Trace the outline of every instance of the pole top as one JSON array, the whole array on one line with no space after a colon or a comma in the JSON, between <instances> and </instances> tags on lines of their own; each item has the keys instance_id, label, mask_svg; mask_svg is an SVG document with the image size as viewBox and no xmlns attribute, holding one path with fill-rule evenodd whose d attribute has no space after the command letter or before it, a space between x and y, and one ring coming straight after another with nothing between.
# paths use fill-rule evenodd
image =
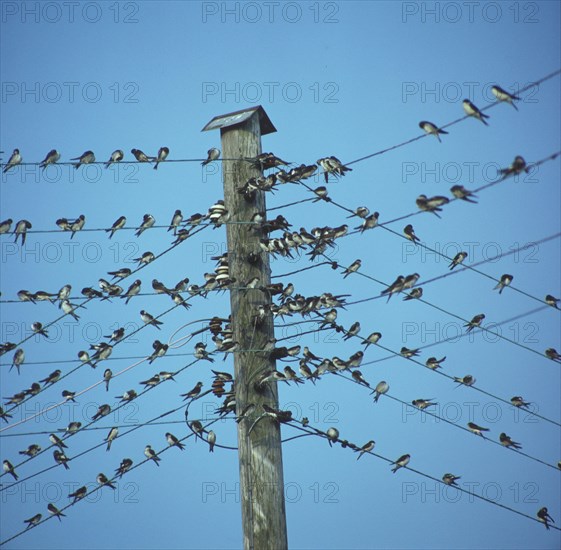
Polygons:
<instances>
[{"instance_id":1,"label":"pole top","mask_svg":"<svg viewBox=\"0 0 561 550\"><path fill-rule=\"evenodd\" d=\"M256 113L258 113L260 126L261 135L272 133L277 131L262 106L257 106L217 116L210 120L201 131L207 131L225 128L237 125L243 123Z\"/></svg>"}]
</instances>

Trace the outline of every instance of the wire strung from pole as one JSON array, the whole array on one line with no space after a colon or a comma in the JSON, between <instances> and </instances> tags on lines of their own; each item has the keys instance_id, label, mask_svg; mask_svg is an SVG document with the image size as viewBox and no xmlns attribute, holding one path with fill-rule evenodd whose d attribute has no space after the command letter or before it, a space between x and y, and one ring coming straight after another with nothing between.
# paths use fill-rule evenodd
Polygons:
<instances>
[{"instance_id":1,"label":"wire strung from pole","mask_svg":"<svg viewBox=\"0 0 561 550\"><path fill-rule=\"evenodd\" d=\"M29 457L18 464L13 467L18 468L57 445L53 444L30 457ZM197 359L185 365L173 374L175 376L202 360L201 359ZM156 387L161 385L161 382L154 386L148 386L135 397L135 401ZM84 429L88 428L100 420L99 418L92 421L76 432L68 434L68 438L73 437ZM129 401L118 404L119 405L110 411L114 413L130 403ZM9 426L10 427L14 427L25 423L36 416L35 414L34 417L29 417ZM207 391L197 397L196 400L210 392ZM30 478L19 479L16 483L20 483ZM0 474L0 478L7 474L7 472ZM182 405L178 408L182 408L186 405ZM7 427L0 431L5 431L8 427ZM57 463L52 467L58 467ZM4 488L0 487L0 493Z\"/></svg>"},{"instance_id":2,"label":"wire strung from pole","mask_svg":"<svg viewBox=\"0 0 561 550\"><path fill-rule=\"evenodd\" d=\"M76 371L89 363L85 362L81 362L78 366L63 375L55 382L43 387L40 391L12 407L4 412L9 414L25 403L29 401L47 389L51 388ZM45 413L50 410L64 405L67 401L65 400L20 421L0 429L0 433L17 426ZM115 377L137 366L146 360L151 358L149 354L144 356L140 356L138 361L128 366L117 374L114 375ZM112 345L115 347L134 335L148 325L144 324ZM176 304L154 318L159 319L180 305L181 304ZM103 379L87 389L88 390L101 384L105 381ZM189 324L200 322L201 320L190 322ZM85 389L77 394L85 393ZM172 347L171 343L167 346ZM196 333L201 332L196 330ZM178 374L182 369L175 374ZM98 366L96 361L95 365Z\"/></svg>"},{"instance_id":3,"label":"wire strung from pole","mask_svg":"<svg viewBox=\"0 0 561 550\"><path fill-rule=\"evenodd\" d=\"M84 497L78 500L75 500L59 510L61 513L83 500L88 496L102 489L103 485L99 484L84 495ZM0 547L24 534L31 530L28 526L11 537L0 542ZM127 471L122 473L122 475L127 475L136 468L151 461L151 458L146 458L140 462L131 466ZM184 405L181 406L157 416L146 424L183 409ZM71 459L69 461L80 457L105 444L105 440L104 442L82 452ZM34 528L54 518L54 515L51 515L31 527ZM178 441L182 442L192 437L197 437L194 431ZM211 419L206 425L203 425L203 430L221 419ZM130 433L142 427L139 425L132 428L127 432L118 436L121 437ZM172 446L169 445L156 453L158 456L169 450ZM108 481L111 482L117 480L117 474ZM225 447L216 444L214 445L218 447ZM17 484L17 482L10 485L13 486ZM54 467L59 467L57 463ZM47 469L53 469L51 467Z\"/></svg>"},{"instance_id":4,"label":"wire strung from pole","mask_svg":"<svg viewBox=\"0 0 561 550\"><path fill-rule=\"evenodd\" d=\"M362 451L358 445L343 439L328 436L326 432L312 426L308 423L305 428L294 424L297 422L303 425L301 421L294 419L289 423L284 424L288 426L311 435L326 439L332 443L340 443L342 448L365 454L371 455L391 465L395 464L394 461L373 451ZM516 514L527 518L538 523L543 524L538 519L525 513L473 492L467 490L458 485L454 485L455 489L478 499L499 507ZM440 479L413 468L408 464L402 468L440 484L449 487L449 486ZM554 528L561 532L561 528L551 524L549 528Z\"/></svg>"},{"instance_id":5,"label":"wire strung from pole","mask_svg":"<svg viewBox=\"0 0 561 550\"><path fill-rule=\"evenodd\" d=\"M144 263L140 265L130 273L118 281L121 282L132 276L142 269L148 265L152 265L154 261L158 260L160 258L184 242L186 242L186 240L177 243L172 245L154 257L152 261L148 263ZM71 313L64 313L63 315L52 321L43 326L43 329L46 329L54 324ZM17 348L27 341L31 339L35 334L33 333L24 338L14 346ZM93 298L87 298L74 309L83 308L85 304L89 303ZM205 229L204 227L199 229L192 233L189 237L193 236L199 232Z\"/></svg>"}]
</instances>

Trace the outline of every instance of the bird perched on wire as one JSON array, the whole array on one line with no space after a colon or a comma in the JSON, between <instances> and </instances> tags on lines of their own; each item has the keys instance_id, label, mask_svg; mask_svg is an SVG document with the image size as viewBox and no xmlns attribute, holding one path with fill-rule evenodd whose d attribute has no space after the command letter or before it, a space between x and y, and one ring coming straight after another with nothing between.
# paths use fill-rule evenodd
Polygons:
<instances>
[{"instance_id":1,"label":"bird perched on wire","mask_svg":"<svg viewBox=\"0 0 561 550\"><path fill-rule=\"evenodd\" d=\"M212 148L208 150L207 155L207 159L202 162L201 163L202 167L213 161L218 159L220 157L221 151L216 148Z\"/></svg>"},{"instance_id":2,"label":"bird perched on wire","mask_svg":"<svg viewBox=\"0 0 561 550\"><path fill-rule=\"evenodd\" d=\"M164 162L168 156L169 154L169 148L167 147L161 147L158 152L156 159L156 162L153 168L155 170L159 169L158 168L159 163Z\"/></svg>"},{"instance_id":3,"label":"bird perched on wire","mask_svg":"<svg viewBox=\"0 0 561 550\"><path fill-rule=\"evenodd\" d=\"M439 134L448 134L448 132L437 127L434 123L427 121L419 121L419 127L427 133L433 135L437 138L440 143L441 141Z\"/></svg>"},{"instance_id":4,"label":"bird perched on wire","mask_svg":"<svg viewBox=\"0 0 561 550\"><path fill-rule=\"evenodd\" d=\"M88 164L95 162L95 157L94 153L90 150L84 152L81 156L70 159L73 160L78 160L78 162L74 164L74 168L77 170L81 165Z\"/></svg>"}]
</instances>

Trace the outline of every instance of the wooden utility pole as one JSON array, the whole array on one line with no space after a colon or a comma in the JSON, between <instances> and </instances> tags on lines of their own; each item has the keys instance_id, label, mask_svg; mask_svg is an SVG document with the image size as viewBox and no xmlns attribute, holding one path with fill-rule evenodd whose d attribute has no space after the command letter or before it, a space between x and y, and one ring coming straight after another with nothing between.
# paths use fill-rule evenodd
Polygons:
<instances>
[{"instance_id":1,"label":"wooden utility pole","mask_svg":"<svg viewBox=\"0 0 561 550\"><path fill-rule=\"evenodd\" d=\"M245 291L233 289L230 293L233 334L240 351L234 353L236 411L239 416L250 404L254 405L245 419L238 423L238 438L244 550L282 550L288 548L287 539L280 425L269 416L263 418L249 431L258 417L263 414L263 404L278 410L278 396L276 382L271 382L258 389L254 383L263 372L276 368L268 353L246 352L242 350L261 350L274 335L272 314L268 312L263 323L256 326L255 315L259 305L270 304L270 294L257 289ZM252 177L260 177L262 173L245 159L261 154L261 135L275 130L261 106L214 118L204 129L221 128L222 157L227 160L222 162L225 206L230 216L227 233L229 275L236 280L234 287L242 286L254 277L259 277L259 287L270 284L270 268L268 254L261 251L258 240L264 236L260 230L248 230L248 225L234 222L249 222L255 213L266 211L265 192L257 191L254 200L250 201L237 191Z\"/></svg>"}]
</instances>

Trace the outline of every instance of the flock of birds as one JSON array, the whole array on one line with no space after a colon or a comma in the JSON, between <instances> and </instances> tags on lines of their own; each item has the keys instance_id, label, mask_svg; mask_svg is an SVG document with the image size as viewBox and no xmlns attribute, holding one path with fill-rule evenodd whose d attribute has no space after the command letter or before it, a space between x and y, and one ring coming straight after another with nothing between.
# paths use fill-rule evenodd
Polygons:
<instances>
[{"instance_id":1,"label":"flock of birds","mask_svg":"<svg viewBox=\"0 0 561 550\"><path fill-rule=\"evenodd\" d=\"M381 332L374 332L365 337L359 336L362 327L357 321L347 329L337 323L338 308L344 308L347 296L328 293L306 297L296 292L293 284L273 283L264 286L258 278L240 282L230 276L227 253L212 258L217 262L214 272L204 274L204 284L191 286L187 277L171 288L154 278L151 285L154 293L168 295L177 306L190 307L188 300L196 296L206 297L210 291L230 290L263 292L270 298L269 304L258 306L253 317L254 326L259 326L271 315L281 318L297 314L317 318L319 330L332 329L343 334L343 339L359 338L365 349L356 351L347 359L322 357L314 354L307 346L279 346L273 337L260 352L277 361L298 360L299 374L288 364L281 370L266 370L253 382L259 391L272 382L302 384L307 381L314 384L324 375L349 372L353 381L372 390L375 404L390 389L385 380L372 387L359 369L368 346L377 344L382 337ZM265 212L258 212L248 223L248 230L262 234L255 257L261 252L291 258L303 251L313 259L323 255L340 238L348 234L348 224L290 231L291 225L282 215L268 220ZM318 159L316 164L298 166L249 180L237 190L250 201L258 191L274 191L281 184L300 182L314 175L321 167L327 184L329 176L342 177L352 169L333 156ZM230 215L223 200L219 200L204 214L196 213L185 219L180 209L176 209L166 230L173 231L173 245L178 245L192 235L193 228L205 223L218 228L229 221ZM128 304L132 298L140 294L142 283L138 278L126 290L118 283L135 273L128 267L108 272L112 279L99 278L99 289L85 286L80 293L87 300L121 298ZM197 342L193 354L195 360L214 363L214 353L224 353L224 357L239 350L239 343L234 341L231 320L213 317L205 329L211 332L215 350L209 353L204 342ZM234 414L237 422L249 419L255 405L238 412L235 401L234 380L230 373L213 370L211 393L224 401L216 412L221 415ZM58 306L63 313L79 320L76 310L85 306L71 303L72 286L68 283L57 292L19 290L18 300L34 303L47 301ZM77 353L80 364L95 367L111 356L114 346L126 337L124 328L118 328L101 341ZM13 409L60 381L63 372L59 369L5 400L4 406L13 405L12 409L0 408L0 418L8 424ZM63 431L62 439L55 432L48 435L55 463L69 470L68 439L82 429L81 422L71 422ZM380 294L388 298L404 292L404 301L422 297L418 272L406 276L400 275ZM357 460L376 447L372 439L360 447L340 438L339 430L332 427L324 434L330 444L338 442L358 453ZM262 172L290 165L270 152L245 160ZM378 225L379 214L361 205L350 215L362 221L355 229L361 233ZM418 209L437 215L451 199L444 196L429 197L423 194L416 199ZM13 219L0 221L0 234L11 233L25 245L27 232L32 226L28 220L17 221L12 232ZM116 469L113 479L100 472L96 478L97 485L115 490L114 480L120 478L133 467L133 460L125 457ZM196 420L187 423L194 435L207 443L213 453L217 435ZM148 156L137 148L131 151L137 162L154 163L154 169L168 159L169 148L161 147L156 156ZM73 219L61 218L54 223L63 231L70 232L72 239L85 225L85 215ZM174 378L177 372L160 371L139 382L145 391ZM263 405L263 414L254 421L252 428L262 417L269 416L280 422L292 422L292 412L275 410ZM517 155L511 165L501 170L502 178L529 170L523 157ZM147 358L149 365L166 354L170 345L156 339ZM465 113L487 125L488 116L467 99L462 102ZM475 203L476 195L459 184L450 189L453 198ZM514 106L518 97L495 85L491 90L497 99ZM154 216L146 213L135 231L137 237L157 224ZM360 270L361 259L345 267L330 260L333 269L341 268L344 279ZM159 330L163 322L145 310L140 310L140 317L144 324ZM421 121L419 126L440 141L440 135L449 133L431 122ZM202 395L203 382L198 382L192 389L179 396L190 403ZM88 151L73 159L75 168L96 162L94 152ZM60 161L60 153L53 148L38 165L44 169ZM4 173L24 162L19 149L15 149L3 169ZM110 239L127 225L127 217L121 216L106 230ZM393 474L409 464L412 455L406 453L391 463ZM480 313L463 326L467 333L481 326L486 314ZM153 261L157 256L149 250L134 260L140 269ZM502 431L498 438L501 445L517 450L522 446ZM10 369L15 367L18 373L25 360L24 348L17 348ZM31 459L43 451L39 444L34 443L18 453ZM108 404L102 404L91 418L92 423L110 414L113 408ZM431 399L417 398L411 404L422 411L438 404ZM140 395L132 388L115 397L124 405ZM158 466L161 459L151 445L145 445L144 456ZM165 436L168 446L184 450L184 443L168 431ZM89 491L85 485L67 495L74 503L84 498ZM537 518L548 528L553 519L545 506L537 512ZM512 283L513 275L503 274L495 288L500 293ZM105 164L106 168L125 159L123 150L115 150ZM467 430L484 438L488 428L469 421ZM119 434L118 427L112 427L104 440L107 452ZM461 251L454 257L448 267L451 271L466 260L467 252ZM312 189L316 200L330 201L326 186ZM31 324L32 333L49 338L46 328L40 321ZM446 358L429 357L425 364L431 370L439 369ZM403 230L404 237L415 243L421 241L409 223ZM513 396L510 401L514 407L523 409L532 405L521 396ZM405 358L416 358L421 351L403 346L398 354ZM476 382L470 374L453 378L458 385L471 386ZM16 467L5 458L2 471L17 480ZM441 477L444 484L455 486L460 477L448 472ZM203 165L220 159L220 149L211 148ZM108 368L103 371L102 381L107 392L114 373ZM13 350L18 346L10 341L0 344L0 356ZM48 512L60 519L65 515L54 503L48 503ZM549 347L544 354L553 361L561 361L561 354ZM42 513L25 520L29 529L42 521ZM77 392L64 389L61 394L65 401L75 401ZM558 310L560 300L548 294L544 302ZM270 237L273 231L282 231L282 237ZM307 426L307 418L300 423Z\"/></svg>"}]
</instances>

